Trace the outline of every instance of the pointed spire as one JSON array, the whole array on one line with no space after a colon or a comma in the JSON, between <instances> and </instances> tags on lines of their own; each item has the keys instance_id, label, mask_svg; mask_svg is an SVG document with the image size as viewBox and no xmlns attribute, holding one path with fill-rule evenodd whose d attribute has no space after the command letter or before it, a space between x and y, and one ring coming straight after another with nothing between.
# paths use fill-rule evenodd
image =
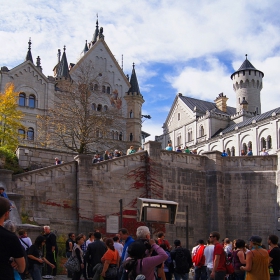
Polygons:
<instances>
[{"instance_id":1,"label":"pointed spire","mask_svg":"<svg viewBox=\"0 0 280 280\"><path fill-rule=\"evenodd\" d=\"M93 35L92 44L93 44L97 41L99 33L98 19L98 15L97 13L96 27L95 31Z\"/></svg>"},{"instance_id":2,"label":"pointed spire","mask_svg":"<svg viewBox=\"0 0 280 280\"><path fill-rule=\"evenodd\" d=\"M61 77L68 78L70 77L69 72L67 59L66 54L66 46L64 46L63 50L64 50L61 60L58 66L57 74L57 78L63 78Z\"/></svg>"},{"instance_id":3,"label":"pointed spire","mask_svg":"<svg viewBox=\"0 0 280 280\"><path fill-rule=\"evenodd\" d=\"M81 54L81 55L85 55L89 49L88 47L87 40L85 41L85 45L83 50Z\"/></svg>"},{"instance_id":4,"label":"pointed spire","mask_svg":"<svg viewBox=\"0 0 280 280\"><path fill-rule=\"evenodd\" d=\"M29 44L27 53L26 57L26 61L28 61L28 60L32 62L33 64L33 60L31 50L31 46L32 42L31 44L31 38L29 38L28 46Z\"/></svg>"},{"instance_id":5,"label":"pointed spire","mask_svg":"<svg viewBox=\"0 0 280 280\"><path fill-rule=\"evenodd\" d=\"M137 78L135 70L135 65L133 62L133 66L132 73L130 78L130 82L131 86L128 92L128 94L131 93L132 95L134 95L132 94L141 95L139 87Z\"/></svg>"}]
</instances>

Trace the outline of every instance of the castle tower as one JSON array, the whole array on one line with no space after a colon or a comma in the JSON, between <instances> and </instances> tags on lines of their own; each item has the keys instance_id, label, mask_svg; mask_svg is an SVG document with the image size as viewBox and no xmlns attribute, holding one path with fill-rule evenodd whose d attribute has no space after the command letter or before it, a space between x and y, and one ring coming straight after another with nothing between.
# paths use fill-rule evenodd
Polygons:
<instances>
[{"instance_id":1,"label":"castle tower","mask_svg":"<svg viewBox=\"0 0 280 280\"><path fill-rule=\"evenodd\" d=\"M126 140L128 144L128 146L135 146L135 148L139 147L141 144L141 130L142 124L141 120L142 114L142 105L144 102L143 96L141 95L136 74L135 69L135 65L133 62L133 67L131 76L130 81L131 86L130 88L124 97L127 103L127 108L126 137L125 141Z\"/></svg>"},{"instance_id":2,"label":"castle tower","mask_svg":"<svg viewBox=\"0 0 280 280\"><path fill-rule=\"evenodd\" d=\"M263 86L262 81L263 76L264 78L264 73L256 69L250 62L247 58L247 53L246 55L246 59L238 70L231 75L231 79L233 80L233 88L236 93L236 110L238 113L241 109L245 109L240 105L245 98L248 104L248 111L258 114L261 114L261 106L260 93Z\"/></svg>"}]
</instances>

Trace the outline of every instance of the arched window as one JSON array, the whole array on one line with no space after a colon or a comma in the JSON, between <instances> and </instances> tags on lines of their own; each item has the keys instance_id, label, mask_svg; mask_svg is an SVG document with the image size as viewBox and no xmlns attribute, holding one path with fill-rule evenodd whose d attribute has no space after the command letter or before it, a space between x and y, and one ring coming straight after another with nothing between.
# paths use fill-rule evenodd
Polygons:
<instances>
[{"instance_id":1,"label":"arched window","mask_svg":"<svg viewBox=\"0 0 280 280\"><path fill-rule=\"evenodd\" d=\"M200 137L204 136L204 129L202 125L200 128Z\"/></svg>"},{"instance_id":2,"label":"arched window","mask_svg":"<svg viewBox=\"0 0 280 280\"><path fill-rule=\"evenodd\" d=\"M234 145L231 149L231 156L235 156L235 148Z\"/></svg>"},{"instance_id":3,"label":"arched window","mask_svg":"<svg viewBox=\"0 0 280 280\"><path fill-rule=\"evenodd\" d=\"M98 84L94 84L94 91L98 91Z\"/></svg>"},{"instance_id":4,"label":"arched window","mask_svg":"<svg viewBox=\"0 0 280 280\"><path fill-rule=\"evenodd\" d=\"M18 132L20 140L21 139L25 139L25 130L23 129L19 129Z\"/></svg>"},{"instance_id":5,"label":"arched window","mask_svg":"<svg viewBox=\"0 0 280 280\"><path fill-rule=\"evenodd\" d=\"M267 138L267 149L271 149L272 147L272 142L270 134Z\"/></svg>"},{"instance_id":6,"label":"arched window","mask_svg":"<svg viewBox=\"0 0 280 280\"><path fill-rule=\"evenodd\" d=\"M98 104L97 109L97 111L102 111L102 105L100 104Z\"/></svg>"},{"instance_id":7,"label":"arched window","mask_svg":"<svg viewBox=\"0 0 280 280\"><path fill-rule=\"evenodd\" d=\"M264 137L262 137L261 140L261 149L266 148L267 148L266 145L266 141Z\"/></svg>"},{"instance_id":8,"label":"arched window","mask_svg":"<svg viewBox=\"0 0 280 280\"><path fill-rule=\"evenodd\" d=\"M114 131L112 131L111 134L111 138L114 139Z\"/></svg>"},{"instance_id":9,"label":"arched window","mask_svg":"<svg viewBox=\"0 0 280 280\"><path fill-rule=\"evenodd\" d=\"M133 118L133 111L131 110L129 114L129 117L132 118Z\"/></svg>"},{"instance_id":10,"label":"arched window","mask_svg":"<svg viewBox=\"0 0 280 280\"><path fill-rule=\"evenodd\" d=\"M35 108L35 96L34 95L30 95L29 98L29 107L31 108Z\"/></svg>"},{"instance_id":11,"label":"arched window","mask_svg":"<svg viewBox=\"0 0 280 280\"><path fill-rule=\"evenodd\" d=\"M122 141L122 132L120 132L119 136L119 140Z\"/></svg>"},{"instance_id":12,"label":"arched window","mask_svg":"<svg viewBox=\"0 0 280 280\"><path fill-rule=\"evenodd\" d=\"M92 110L96 111L96 104L94 103L93 102L91 106Z\"/></svg>"},{"instance_id":13,"label":"arched window","mask_svg":"<svg viewBox=\"0 0 280 280\"><path fill-rule=\"evenodd\" d=\"M227 156L231 156L231 152L229 148L227 148L226 153L229 155Z\"/></svg>"},{"instance_id":14,"label":"arched window","mask_svg":"<svg viewBox=\"0 0 280 280\"><path fill-rule=\"evenodd\" d=\"M34 140L34 129L32 128L28 128L27 135L27 139L30 140Z\"/></svg>"},{"instance_id":15,"label":"arched window","mask_svg":"<svg viewBox=\"0 0 280 280\"><path fill-rule=\"evenodd\" d=\"M246 154L247 154L248 149L246 143L243 143L243 149Z\"/></svg>"},{"instance_id":16,"label":"arched window","mask_svg":"<svg viewBox=\"0 0 280 280\"><path fill-rule=\"evenodd\" d=\"M250 140L248 143L248 148L252 149L252 142Z\"/></svg>"},{"instance_id":17,"label":"arched window","mask_svg":"<svg viewBox=\"0 0 280 280\"><path fill-rule=\"evenodd\" d=\"M107 94L110 94L110 87L107 87Z\"/></svg>"},{"instance_id":18,"label":"arched window","mask_svg":"<svg viewBox=\"0 0 280 280\"><path fill-rule=\"evenodd\" d=\"M106 104L104 107L104 111L108 111L108 106Z\"/></svg>"},{"instance_id":19,"label":"arched window","mask_svg":"<svg viewBox=\"0 0 280 280\"><path fill-rule=\"evenodd\" d=\"M114 139L118 140L118 132L116 130Z\"/></svg>"},{"instance_id":20,"label":"arched window","mask_svg":"<svg viewBox=\"0 0 280 280\"><path fill-rule=\"evenodd\" d=\"M102 93L105 93L105 86L102 86Z\"/></svg>"},{"instance_id":21,"label":"arched window","mask_svg":"<svg viewBox=\"0 0 280 280\"><path fill-rule=\"evenodd\" d=\"M25 93L21 93L19 94L19 98L18 105L21 106L25 106L25 101L26 97Z\"/></svg>"}]
</instances>

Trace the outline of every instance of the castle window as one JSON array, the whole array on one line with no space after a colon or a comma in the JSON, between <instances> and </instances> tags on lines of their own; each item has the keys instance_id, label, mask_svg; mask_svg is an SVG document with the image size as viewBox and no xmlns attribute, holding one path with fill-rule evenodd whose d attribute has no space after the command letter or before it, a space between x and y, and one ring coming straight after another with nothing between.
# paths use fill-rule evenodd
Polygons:
<instances>
[{"instance_id":1,"label":"castle window","mask_svg":"<svg viewBox=\"0 0 280 280\"><path fill-rule=\"evenodd\" d=\"M93 111L96 111L96 104L94 103L92 103L91 107Z\"/></svg>"},{"instance_id":2,"label":"castle window","mask_svg":"<svg viewBox=\"0 0 280 280\"><path fill-rule=\"evenodd\" d=\"M93 84L91 82L89 85L90 90L93 90Z\"/></svg>"},{"instance_id":3,"label":"castle window","mask_svg":"<svg viewBox=\"0 0 280 280\"><path fill-rule=\"evenodd\" d=\"M247 154L248 149L246 143L243 143L243 149L246 154Z\"/></svg>"},{"instance_id":4,"label":"castle window","mask_svg":"<svg viewBox=\"0 0 280 280\"><path fill-rule=\"evenodd\" d=\"M204 130L203 126L201 126L199 131L199 135L200 137L204 136Z\"/></svg>"},{"instance_id":5,"label":"castle window","mask_svg":"<svg viewBox=\"0 0 280 280\"><path fill-rule=\"evenodd\" d=\"M110 87L107 87L107 94L110 94Z\"/></svg>"},{"instance_id":6,"label":"castle window","mask_svg":"<svg viewBox=\"0 0 280 280\"><path fill-rule=\"evenodd\" d=\"M266 145L266 141L264 137L262 137L261 140L261 149L266 148L267 148Z\"/></svg>"},{"instance_id":7,"label":"castle window","mask_svg":"<svg viewBox=\"0 0 280 280\"><path fill-rule=\"evenodd\" d=\"M30 95L29 98L29 107L31 108L35 108L35 96L34 95Z\"/></svg>"},{"instance_id":8,"label":"castle window","mask_svg":"<svg viewBox=\"0 0 280 280\"><path fill-rule=\"evenodd\" d=\"M108 106L106 104L104 107L104 111L107 111L108 110Z\"/></svg>"},{"instance_id":9,"label":"castle window","mask_svg":"<svg viewBox=\"0 0 280 280\"><path fill-rule=\"evenodd\" d=\"M187 135L188 142L192 141L192 130L191 130L189 131L188 132L188 137Z\"/></svg>"},{"instance_id":10,"label":"castle window","mask_svg":"<svg viewBox=\"0 0 280 280\"><path fill-rule=\"evenodd\" d=\"M258 114L258 107L256 107L256 114Z\"/></svg>"},{"instance_id":11,"label":"castle window","mask_svg":"<svg viewBox=\"0 0 280 280\"><path fill-rule=\"evenodd\" d=\"M102 105L100 104L98 104L97 109L97 111L102 111Z\"/></svg>"},{"instance_id":12,"label":"castle window","mask_svg":"<svg viewBox=\"0 0 280 280\"><path fill-rule=\"evenodd\" d=\"M245 76L245 71L243 71L243 76Z\"/></svg>"},{"instance_id":13,"label":"castle window","mask_svg":"<svg viewBox=\"0 0 280 280\"><path fill-rule=\"evenodd\" d=\"M23 129L19 129L18 132L20 140L21 139L25 139L25 130Z\"/></svg>"},{"instance_id":14,"label":"castle window","mask_svg":"<svg viewBox=\"0 0 280 280\"><path fill-rule=\"evenodd\" d=\"M94 91L98 91L98 85L96 83L94 86Z\"/></svg>"},{"instance_id":15,"label":"castle window","mask_svg":"<svg viewBox=\"0 0 280 280\"><path fill-rule=\"evenodd\" d=\"M114 139L114 131L112 131L111 134L111 138Z\"/></svg>"},{"instance_id":16,"label":"castle window","mask_svg":"<svg viewBox=\"0 0 280 280\"><path fill-rule=\"evenodd\" d=\"M118 132L116 130L114 139L118 140Z\"/></svg>"},{"instance_id":17,"label":"castle window","mask_svg":"<svg viewBox=\"0 0 280 280\"><path fill-rule=\"evenodd\" d=\"M235 156L235 148L234 145L231 149L231 156Z\"/></svg>"},{"instance_id":18,"label":"castle window","mask_svg":"<svg viewBox=\"0 0 280 280\"><path fill-rule=\"evenodd\" d=\"M21 106L25 106L25 101L26 97L25 93L21 93L19 94L19 98L18 105Z\"/></svg>"},{"instance_id":19,"label":"castle window","mask_svg":"<svg viewBox=\"0 0 280 280\"><path fill-rule=\"evenodd\" d=\"M106 90L105 86L102 86L102 93L105 93L105 88Z\"/></svg>"},{"instance_id":20,"label":"castle window","mask_svg":"<svg viewBox=\"0 0 280 280\"><path fill-rule=\"evenodd\" d=\"M249 70L249 75L251 75L251 70Z\"/></svg>"},{"instance_id":21,"label":"castle window","mask_svg":"<svg viewBox=\"0 0 280 280\"><path fill-rule=\"evenodd\" d=\"M231 152L229 148L227 148L226 153L229 155L227 156L231 156Z\"/></svg>"},{"instance_id":22,"label":"castle window","mask_svg":"<svg viewBox=\"0 0 280 280\"><path fill-rule=\"evenodd\" d=\"M256 75L256 69L255 71L255 77Z\"/></svg>"},{"instance_id":23,"label":"castle window","mask_svg":"<svg viewBox=\"0 0 280 280\"><path fill-rule=\"evenodd\" d=\"M270 134L267 138L267 149L271 149L272 148L272 144L271 137Z\"/></svg>"},{"instance_id":24,"label":"castle window","mask_svg":"<svg viewBox=\"0 0 280 280\"><path fill-rule=\"evenodd\" d=\"M178 113L178 121L180 121L180 113Z\"/></svg>"},{"instance_id":25,"label":"castle window","mask_svg":"<svg viewBox=\"0 0 280 280\"><path fill-rule=\"evenodd\" d=\"M120 132L119 136L119 140L122 141L122 132Z\"/></svg>"},{"instance_id":26,"label":"castle window","mask_svg":"<svg viewBox=\"0 0 280 280\"><path fill-rule=\"evenodd\" d=\"M30 140L34 140L34 129L32 128L28 128L27 135L27 139Z\"/></svg>"},{"instance_id":27,"label":"castle window","mask_svg":"<svg viewBox=\"0 0 280 280\"><path fill-rule=\"evenodd\" d=\"M177 138L177 146L181 146L181 135L178 135Z\"/></svg>"}]
</instances>

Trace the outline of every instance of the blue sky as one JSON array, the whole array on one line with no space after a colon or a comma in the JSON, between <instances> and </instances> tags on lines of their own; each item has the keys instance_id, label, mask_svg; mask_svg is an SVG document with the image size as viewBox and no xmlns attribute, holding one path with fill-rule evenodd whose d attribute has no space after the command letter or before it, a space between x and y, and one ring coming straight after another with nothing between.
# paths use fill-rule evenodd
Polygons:
<instances>
[{"instance_id":1,"label":"blue sky","mask_svg":"<svg viewBox=\"0 0 280 280\"><path fill-rule=\"evenodd\" d=\"M1 1L0 20L0 66L14 67L23 61L26 55L28 38L31 37L33 59L40 55L44 75L53 75L52 70L57 60L57 49L66 45L68 62L75 63L84 46L85 40L91 40L95 29L96 15L99 14L99 25L104 28L105 41L121 65L122 53L124 57L124 73L130 75L133 61L135 63L140 89L146 101L143 106L143 114L150 114L153 119L143 122L143 130L151 134L150 140L162 133L162 126L177 93L196 98L212 101L222 92L229 97L228 105L235 107L235 96L230 75L241 66L246 54L253 65L265 74L263 82L262 99L262 113L279 106L280 80L280 3L276 0L263 1L257 0L237 0L233 2L222 0L180 0L174 1L140 0L136 1L116 0L91 1L87 0L25 0L14 0L12 1Z\"/></svg>"}]
</instances>

